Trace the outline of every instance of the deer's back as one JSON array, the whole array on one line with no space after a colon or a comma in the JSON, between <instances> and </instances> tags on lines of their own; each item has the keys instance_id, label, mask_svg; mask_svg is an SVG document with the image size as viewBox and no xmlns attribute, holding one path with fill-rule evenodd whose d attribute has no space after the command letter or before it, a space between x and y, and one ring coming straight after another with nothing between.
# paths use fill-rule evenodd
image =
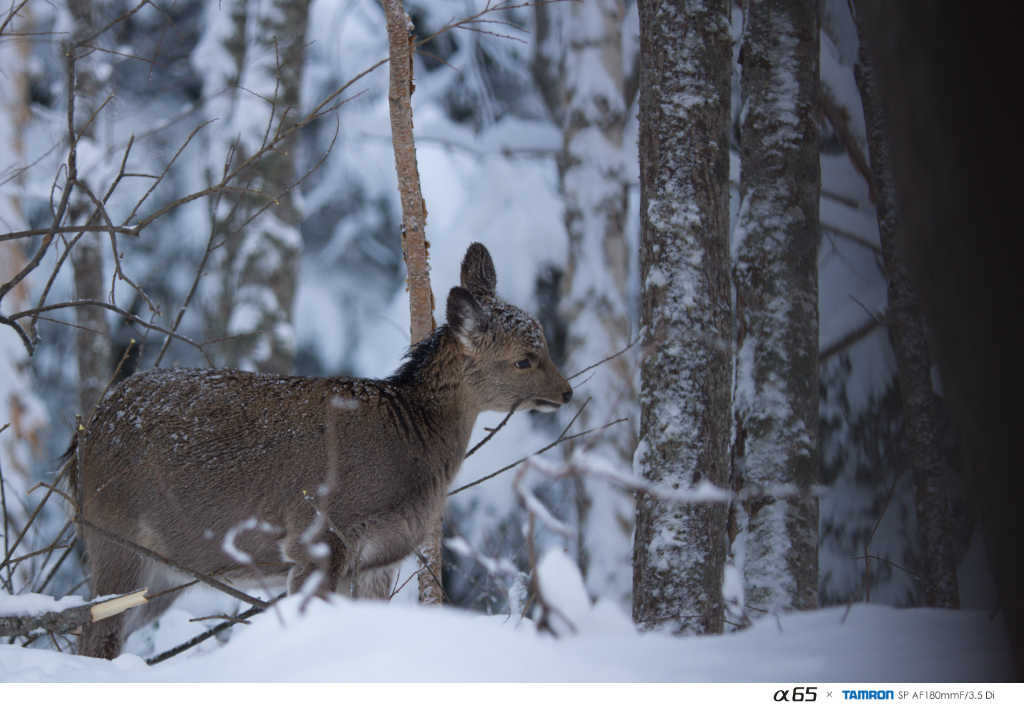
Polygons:
<instances>
[{"instance_id":1,"label":"deer's back","mask_svg":"<svg viewBox=\"0 0 1024 708\"><path fill-rule=\"evenodd\" d=\"M438 403L381 381L264 375L236 371L160 370L131 376L101 404L88 428L81 458L79 493L85 515L115 525L111 530L138 537L146 527L201 523L203 534L216 539L245 519L254 518L280 528L306 523L313 510L305 496L322 494L327 483L332 491L319 502L339 526L391 512L407 500L443 504L444 491L458 467L466 444L461 431L445 429Z\"/></svg>"}]
</instances>

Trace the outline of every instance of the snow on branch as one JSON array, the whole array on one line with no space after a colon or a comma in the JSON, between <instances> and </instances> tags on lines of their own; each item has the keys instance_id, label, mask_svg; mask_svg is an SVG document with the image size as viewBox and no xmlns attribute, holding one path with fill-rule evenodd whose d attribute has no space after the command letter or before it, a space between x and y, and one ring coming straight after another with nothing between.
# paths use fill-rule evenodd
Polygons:
<instances>
[{"instance_id":1,"label":"snow on branch","mask_svg":"<svg viewBox=\"0 0 1024 708\"><path fill-rule=\"evenodd\" d=\"M81 597L67 597L60 600L38 594L20 595L0 595L0 637L31 637L41 634L62 634L75 633L83 625L110 617L147 602L145 588L125 595L103 598L93 602L81 604Z\"/></svg>"}]
</instances>

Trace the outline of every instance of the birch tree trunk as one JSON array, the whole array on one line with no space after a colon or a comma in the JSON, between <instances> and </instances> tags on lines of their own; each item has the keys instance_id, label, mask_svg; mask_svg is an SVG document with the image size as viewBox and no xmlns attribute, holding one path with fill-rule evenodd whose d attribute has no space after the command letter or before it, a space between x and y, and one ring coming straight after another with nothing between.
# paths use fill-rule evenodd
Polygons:
<instances>
[{"instance_id":1,"label":"birch tree trunk","mask_svg":"<svg viewBox=\"0 0 1024 708\"><path fill-rule=\"evenodd\" d=\"M928 606L956 609L960 606L952 530L952 513L945 483L951 475L948 463L939 447L939 416L932 387L931 365L918 297L913 287L904 252L903 236L896 201L895 187L889 165L889 146L864 33L858 28L860 51L855 72L863 103L871 168L888 294L887 322L896 354L898 377L905 421L905 432L914 488L925 602Z\"/></svg>"},{"instance_id":2,"label":"birch tree trunk","mask_svg":"<svg viewBox=\"0 0 1024 708\"><path fill-rule=\"evenodd\" d=\"M817 254L819 241L820 143L817 120L819 43L818 0L746 0L742 46L741 180L734 277L737 315L736 432L734 455L734 486L756 495L758 490L797 488L801 497L754 497L735 510L740 533L734 542L742 545L744 584L745 604L760 610L772 612L817 608L818 560L818 502L808 494L818 475L818 307Z\"/></svg>"},{"instance_id":3,"label":"birch tree trunk","mask_svg":"<svg viewBox=\"0 0 1024 708\"><path fill-rule=\"evenodd\" d=\"M293 136L268 153L240 178L241 197L218 199L213 219L224 240L212 266L219 276L219 288L210 317L213 332L231 337L221 346L221 361L226 366L254 371L278 373L290 372L295 349L292 309L302 244L299 226L301 216L291 191L297 180L296 159L297 141ZM232 23L211 20L204 44L208 52L202 66L208 116L217 119L209 153L211 181L218 181L225 166L233 167L259 151L267 141L289 127L300 117L299 96L302 77L309 0L229 0L209 6L207 13L229 13ZM233 31L216 36L227 26Z\"/></svg>"},{"instance_id":4,"label":"birch tree trunk","mask_svg":"<svg viewBox=\"0 0 1024 708\"><path fill-rule=\"evenodd\" d=\"M640 104L642 348L640 440L635 458L636 471L651 483L685 490L704 482L726 487L729 475L729 450L731 433L732 317L728 238L730 85L732 54L729 0L671 2L640 0L641 53ZM723 623L722 577L726 551L726 508L716 504L677 506L640 493L634 545L633 620L643 629L664 627L681 634L722 632Z\"/></svg>"},{"instance_id":5,"label":"birch tree trunk","mask_svg":"<svg viewBox=\"0 0 1024 708\"><path fill-rule=\"evenodd\" d=\"M401 0L385 0L383 4L386 17L391 59L389 98L392 136L403 216L402 249L408 272L411 324L411 342L415 344L425 337L435 326L433 315L434 301L430 286L427 245L425 237L426 210L421 191L415 150L411 96L413 88L413 49L412 25ZM420 550L425 564L418 576L419 597L421 604L441 604L443 597L441 552L442 526L439 518L432 535Z\"/></svg>"},{"instance_id":6,"label":"birch tree trunk","mask_svg":"<svg viewBox=\"0 0 1024 708\"><path fill-rule=\"evenodd\" d=\"M38 396L28 353L13 328L2 326L0 332L0 472L0 558L7 557L11 547L27 520L28 512L20 502L32 484L33 458L40 450L48 422L44 403ZM35 29L30 6L21 7L10 17L0 49L0 120L0 147L14 158L11 172L23 162L23 133L30 116L29 101L28 61L31 49L31 34ZM5 229L20 230L27 228L21 195L22 179L13 175L8 177L15 186L0 199L0 222ZM0 241L0 283L7 284L23 269L27 260L21 241ZM19 593L32 578L30 564L22 564L12 571L10 564L0 572L0 592ZM23 280L5 295L3 309L10 313L30 308L29 283Z\"/></svg>"}]
</instances>

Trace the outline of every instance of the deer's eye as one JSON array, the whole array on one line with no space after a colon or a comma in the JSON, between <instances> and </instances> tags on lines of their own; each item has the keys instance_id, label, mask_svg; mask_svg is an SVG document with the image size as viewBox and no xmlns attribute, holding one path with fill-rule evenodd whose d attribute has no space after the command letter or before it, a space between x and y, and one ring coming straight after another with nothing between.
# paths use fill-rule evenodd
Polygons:
<instances>
[{"instance_id":1,"label":"deer's eye","mask_svg":"<svg viewBox=\"0 0 1024 708\"><path fill-rule=\"evenodd\" d=\"M516 368L521 369L525 369L530 368L531 364L530 359L525 359L520 360L515 363Z\"/></svg>"}]
</instances>

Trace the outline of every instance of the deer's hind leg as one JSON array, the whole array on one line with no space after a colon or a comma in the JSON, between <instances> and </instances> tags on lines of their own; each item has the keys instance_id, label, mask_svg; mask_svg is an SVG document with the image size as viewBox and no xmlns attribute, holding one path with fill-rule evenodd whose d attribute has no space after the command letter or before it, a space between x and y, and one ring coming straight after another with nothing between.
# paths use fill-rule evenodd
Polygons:
<instances>
[{"instance_id":1,"label":"deer's hind leg","mask_svg":"<svg viewBox=\"0 0 1024 708\"><path fill-rule=\"evenodd\" d=\"M87 539L87 558L91 575L90 586L93 599L109 595L120 595L148 588L147 596L156 594L175 585L177 580L172 574L154 562L139 556L134 552L105 540L93 537ZM113 659L121 654L126 640L131 633L160 616L173 603L174 595L169 594L154 598L146 603L116 615L85 626L77 644L77 654L98 658Z\"/></svg>"}]
</instances>

